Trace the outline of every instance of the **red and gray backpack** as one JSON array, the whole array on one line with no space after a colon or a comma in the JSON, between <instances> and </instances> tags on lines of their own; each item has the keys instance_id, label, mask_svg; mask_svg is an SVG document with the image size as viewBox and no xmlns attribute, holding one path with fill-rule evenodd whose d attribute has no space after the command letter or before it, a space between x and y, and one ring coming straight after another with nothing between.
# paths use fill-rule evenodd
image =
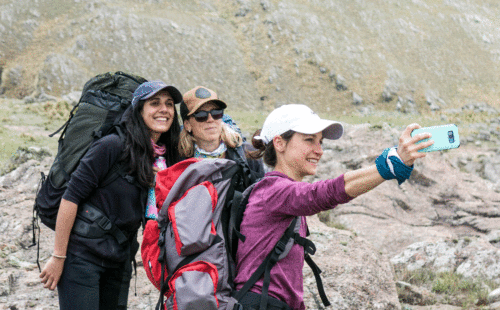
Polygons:
<instances>
[{"instance_id":1,"label":"red and gray backpack","mask_svg":"<svg viewBox=\"0 0 500 310\"><path fill-rule=\"evenodd\" d=\"M158 219L148 221L144 230L141 253L147 276L161 293L155 309L182 310L200 309L207 310L237 310L248 309L239 302L256 282L264 276L264 284L258 309L267 310L269 279L271 269L277 261L285 257L295 242L302 245L306 253L306 261L312 268L316 278L321 298L325 305L329 305L319 276L320 270L308 256L316 251L313 242L299 236L298 231L300 224L298 217L293 220L274 248L240 291L235 291L233 280L236 275L235 259L238 241L246 240L239 230L249 195L254 186L244 163L225 159L198 159L192 158L180 162L158 173L156 177L156 196L158 208Z\"/></svg>"}]
</instances>

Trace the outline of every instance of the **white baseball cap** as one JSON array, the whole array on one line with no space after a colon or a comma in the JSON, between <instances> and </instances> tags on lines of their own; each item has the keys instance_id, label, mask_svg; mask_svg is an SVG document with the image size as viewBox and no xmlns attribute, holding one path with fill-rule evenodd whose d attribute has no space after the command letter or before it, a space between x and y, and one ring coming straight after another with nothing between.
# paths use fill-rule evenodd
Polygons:
<instances>
[{"instance_id":1,"label":"white baseball cap","mask_svg":"<svg viewBox=\"0 0 500 310\"><path fill-rule=\"evenodd\" d=\"M265 120L262 130L259 136L253 138L261 140L266 144L272 141L274 137L282 134L290 130L304 134L313 134L322 132L324 138L332 140L339 139L342 135L344 130L342 124L334 121L321 119L315 112L305 105L299 104L287 104L289 105L284 105L272 111Z\"/></svg>"}]
</instances>

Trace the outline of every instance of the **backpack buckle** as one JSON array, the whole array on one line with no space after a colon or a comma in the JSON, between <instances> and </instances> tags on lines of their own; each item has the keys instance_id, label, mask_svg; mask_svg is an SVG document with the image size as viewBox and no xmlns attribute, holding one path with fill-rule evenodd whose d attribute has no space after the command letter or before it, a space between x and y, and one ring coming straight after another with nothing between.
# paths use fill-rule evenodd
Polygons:
<instances>
[{"instance_id":1,"label":"backpack buckle","mask_svg":"<svg viewBox=\"0 0 500 310\"><path fill-rule=\"evenodd\" d=\"M109 219L105 218L106 217L101 217L96 223L100 228L106 231L109 231L111 229L112 225Z\"/></svg>"},{"instance_id":2,"label":"backpack buckle","mask_svg":"<svg viewBox=\"0 0 500 310\"><path fill-rule=\"evenodd\" d=\"M130 183L130 184L134 184L135 180L135 178L133 176L129 175L125 175L124 177L126 181Z\"/></svg>"},{"instance_id":3,"label":"backpack buckle","mask_svg":"<svg viewBox=\"0 0 500 310\"><path fill-rule=\"evenodd\" d=\"M286 243L285 243L281 240L279 240L275 247L275 252L279 255L281 255L284 251L286 247Z\"/></svg>"}]
</instances>

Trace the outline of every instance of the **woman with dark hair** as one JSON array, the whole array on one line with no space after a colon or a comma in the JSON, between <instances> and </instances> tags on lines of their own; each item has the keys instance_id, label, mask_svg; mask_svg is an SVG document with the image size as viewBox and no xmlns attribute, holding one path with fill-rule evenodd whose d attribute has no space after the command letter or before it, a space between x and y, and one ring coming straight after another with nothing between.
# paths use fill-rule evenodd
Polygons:
<instances>
[{"instance_id":1,"label":"woman with dark hair","mask_svg":"<svg viewBox=\"0 0 500 310\"><path fill-rule=\"evenodd\" d=\"M163 114L157 112L157 105L160 106L160 100L162 96L169 96L169 92L165 89L155 94L154 98L149 97L147 100L138 100L134 109L129 110L124 116L124 122L127 133L126 143L125 144L123 160L128 161L133 170L138 172L138 180L144 185L152 184L154 175L153 173L153 166L155 157L151 157L151 152L158 150L157 145L164 149L162 156L168 166L172 165L178 162L180 157L177 147L179 139L180 128L178 115L174 106L167 107L169 115L168 119L164 121L160 118ZM144 84L138 87L136 93L142 89ZM143 106L148 103L145 110ZM181 103L175 100L175 104ZM132 100L137 100L137 96ZM148 114L158 113L154 115ZM166 132L161 132L166 129ZM176 100L183 100L178 98Z\"/></svg>"},{"instance_id":2,"label":"woman with dark hair","mask_svg":"<svg viewBox=\"0 0 500 310\"><path fill-rule=\"evenodd\" d=\"M253 144L258 150L251 154L255 157L263 157L266 164L275 169L267 174L255 186L250 194L239 232L246 236L245 242L239 242L236 258L237 267L236 288L243 298L240 302L247 309L261 309L266 305L268 309L289 309L300 310L304 309L302 268L304 264L304 248L295 242L287 256L277 262L271 270L269 280L265 284L262 278L251 287L245 287L244 285L274 247L293 220L298 217L299 233L303 239L306 235L307 227L305 216L313 215L322 211L331 209L369 191L389 179L397 179L400 184L410 177L414 161L425 156L420 150L431 145L433 141L418 143L422 140L431 137L428 133L410 136L412 130L421 127L416 124L409 125L401 135L398 147L387 149L377 158L375 165L346 173L336 178L313 183L301 182L305 176L315 175L323 153L322 146L323 139L337 140L343 135L343 127L340 123L322 119L305 105L289 104L277 108L266 118L262 130L257 132L253 139Z\"/></svg>"},{"instance_id":3,"label":"woman with dark hair","mask_svg":"<svg viewBox=\"0 0 500 310\"><path fill-rule=\"evenodd\" d=\"M152 81L141 84L134 93L132 104L123 116L124 141L116 134L110 134L96 141L89 149L72 175L62 199L56 222L54 252L40 275L45 288L53 290L58 287L60 309L120 309L119 303L120 293L128 292L130 281L130 257L135 251L130 247L137 243L136 234L144 218L146 190L154 185L155 172L160 168L155 167L161 156L164 165L172 165L179 160L177 146L180 129L175 104L182 102L182 95L175 87L167 85L161 81ZM104 214L114 231L119 230L125 237L120 243L113 234L105 234L98 238L87 238L72 232L73 225L79 208L87 203L97 207ZM101 183L116 164L125 167L126 175L121 176L106 185Z\"/></svg>"}]
</instances>

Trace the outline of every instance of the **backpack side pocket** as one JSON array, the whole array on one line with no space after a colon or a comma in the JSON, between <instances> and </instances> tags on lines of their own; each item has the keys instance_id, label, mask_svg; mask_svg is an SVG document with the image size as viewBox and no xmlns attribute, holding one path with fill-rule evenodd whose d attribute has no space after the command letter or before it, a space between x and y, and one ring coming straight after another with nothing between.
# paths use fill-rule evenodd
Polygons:
<instances>
[{"instance_id":1,"label":"backpack side pocket","mask_svg":"<svg viewBox=\"0 0 500 310\"><path fill-rule=\"evenodd\" d=\"M219 305L216 295L216 290L218 283L218 272L216 267L210 263L202 261L198 261L189 264L181 268L174 273L168 284L170 293L165 304L167 310L185 310L192 309L217 310Z\"/></svg>"},{"instance_id":2,"label":"backpack side pocket","mask_svg":"<svg viewBox=\"0 0 500 310\"><path fill-rule=\"evenodd\" d=\"M158 260L161 250L158 244L160 233L158 226L158 222L153 220L149 220L146 224L143 234L143 239L141 247L141 255L145 271L147 276L153 285L159 290L161 290L161 264ZM166 279L166 274L163 278Z\"/></svg>"}]
</instances>

